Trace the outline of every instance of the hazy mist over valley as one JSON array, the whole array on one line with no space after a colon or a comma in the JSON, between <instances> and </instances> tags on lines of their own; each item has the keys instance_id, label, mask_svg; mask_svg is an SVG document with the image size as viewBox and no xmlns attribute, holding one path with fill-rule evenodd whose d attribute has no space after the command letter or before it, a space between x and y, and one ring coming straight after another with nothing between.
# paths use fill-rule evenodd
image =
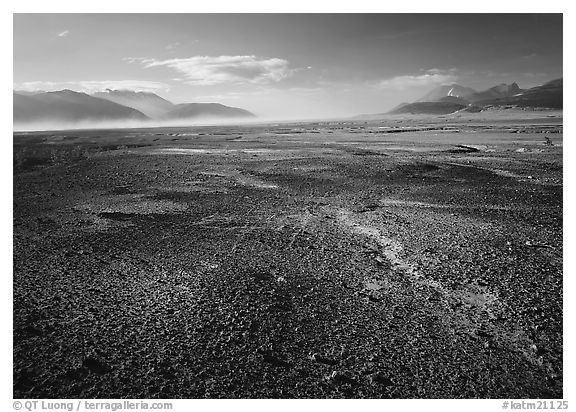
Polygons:
<instances>
[{"instance_id":1,"label":"hazy mist over valley","mask_svg":"<svg viewBox=\"0 0 576 412\"><path fill-rule=\"evenodd\" d=\"M14 91L14 130L29 131L40 130L116 128L171 127L257 123L279 121L328 120L342 118L337 116L295 118L289 115L272 117L261 117L247 110L223 105L219 103L188 103L174 104L154 93L107 89L90 95L85 93L66 90L49 92L35 91ZM413 103L402 103L385 113L348 116L343 118L384 118L394 115L425 115L454 114L462 112L476 113L488 110L518 108L525 110L563 109L563 79L556 79L541 85L526 89L521 89L516 82L509 85L503 83L480 92L456 83L438 86Z\"/></svg>"}]
</instances>

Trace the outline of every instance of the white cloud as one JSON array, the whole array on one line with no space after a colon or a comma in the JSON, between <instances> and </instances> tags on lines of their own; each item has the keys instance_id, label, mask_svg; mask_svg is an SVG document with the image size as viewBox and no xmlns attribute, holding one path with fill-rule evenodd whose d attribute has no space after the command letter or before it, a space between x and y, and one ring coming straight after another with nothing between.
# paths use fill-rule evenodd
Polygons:
<instances>
[{"instance_id":1,"label":"white cloud","mask_svg":"<svg viewBox=\"0 0 576 412\"><path fill-rule=\"evenodd\" d=\"M68 36L69 32L69 30L66 30L62 32L57 35L59 37L64 37Z\"/></svg>"},{"instance_id":2,"label":"white cloud","mask_svg":"<svg viewBox=\"0 0 576 412\"><path fill-rule=\"evenodd\" d=\"M262 58L255 56L193 56L195 57L164 60L137 58L131 58L125 59L131 63L136 62L143 64L145 68L160 67L169 67L184 76L186 83L193 85L211 85L227 83L252 83L261 84L277 82L291 75L294 71L289 68L289 61L278 58Z\"/></svg>"},{"instance_id":3,"label":"white cloud","mask_svg":"<svg viewBox=\"0 0 576 412\"><path fill-rule=\"evenodd\" d=\"M35 91L41 90L46 91L69 89L82 92L91 93L108 89L125 89L137 91L147 91L152 92L169 90L170 86L164 83L152 81L140 80L111 80L107 81L86 81L64 82L41 81L37 81L18 83L14 84L14 90Z\"/></svg>"},{"instance_id":4,"label":"white cloud","mask_svg":"<svg viewBox=\"0 0 576 412\"><path fill-rule=\"evenodd\" d=\"M183 46L195 44L200 42L200 40L196 39L187 39L184 43L176 41L166 45L164 49L170 52L174 52L178 49L183 47ZM134 60L138 60L140 59L136 59Z\"/></svg>"},{"instance_id":5,"label":"white cloud","mask_svg":"<svg viewBox=\"0 0 576 412\"><path fill-rule=\"evenodd\" d=\"M397 76L393 78L381 81L378 86L385 88L404 89L414 87L419 87L437 85L448 83L451 83L457 80L456 69L443 70L437 69L428 69L423 74L415 75L409 75Z\"/></svg>"},{"instance_id":6,"label":"white cloud","mask_svg":"<svg viewBox=\"0 0 576 412\"><path fill-rule=\"evenodd\" d=\"M165 46L165 49L171 51L181 46L181 43L179 42L174 42Z\"/></svg>"}]
</instances>

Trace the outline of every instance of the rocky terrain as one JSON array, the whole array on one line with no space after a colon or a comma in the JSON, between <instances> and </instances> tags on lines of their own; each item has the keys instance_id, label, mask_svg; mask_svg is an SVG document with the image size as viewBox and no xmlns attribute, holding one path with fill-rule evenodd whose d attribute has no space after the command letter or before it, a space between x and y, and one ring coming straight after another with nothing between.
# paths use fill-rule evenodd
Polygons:
<instances>
[{"instance_id":1,"label":"rocky terrain","mask_svg":"<svg viewBox=\"0 0 576 412\"><path fill-rule=\"evenodd\" d=\"M14 134L14 356L14 398L562 398L562 249L562 112L505 113L484 113L430 118L407 117L384 121L358 121L217 127L102 130Z\"/></svg>"}]
</instances>

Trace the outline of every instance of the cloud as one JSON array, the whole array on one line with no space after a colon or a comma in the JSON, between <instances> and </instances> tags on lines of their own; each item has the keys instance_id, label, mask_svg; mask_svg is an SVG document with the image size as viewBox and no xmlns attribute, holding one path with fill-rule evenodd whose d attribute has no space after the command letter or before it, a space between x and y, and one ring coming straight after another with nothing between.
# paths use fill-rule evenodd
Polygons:
<instances>
[{"instance_id":1,"label":"cloud","mask_svg":"<svg viewBox=\"0 0 576 412\"><path fill-rule=\"evenodd\" d=\"M165 46L165 49L171 51L181 46L181 43L179 42L174 42Z\"/></svg>"},{"instance_id":2,"label":"cloud","mask_svg":"<svg viewBox=\"0 0 576 412\"><path fill-rule=\"evenodd\" d=\"M64 37L68 36L69 32L70 34L69 30L66 30L62 32L57 35L59 37Z\"/></svg>"},{"instance_id":3,"label":"cloud","mask_svg":"<svg viewBox=\"0 0 576 412\"><path fill-rule=\"evenodd\" d=\"M39 91L37 90L49 91L67 89L88 93L92 93L109 89L125 89L137 91L145 91L152 92L169 90L170 86L164 83L152 81L140 80L111 80L107 81L86 81L64 82L40 81L33 81L14 84L14 90L33 91Z\"/></svg>"},{"instance_id":4,"label":"cloud","mask_svg":"<svg viewBox=\"0 0 576 412\"><path fill-rule=\"evenodd\" d=\"M419 87L451 83L457 80L456 69L443 70L437 69L428 69L423 74L415 75L409 75L397 76L393 78L381 81L378 86L385 88L402 89L414 87Z\"/></svg>"},{"instance_id":5,"label":"cloud","mask_svg":"<svg viewBox=\"0 0 576 412\"><path fill-rule=\"evenodd\" d=\"M168 44L164 47L166 51L174 52L183 46L188 45L195 44L201 42L197 39L189 39L184 42L186 43L178 42L173 42L169 44Z\"/></svg>"},{"instance_id":6,"label":"cloud","mask_svg":"<svg viewBox=\"0 0 576 412\"><path fill-rule=\"evenodd\" d=\"M143 64L145 68L160 67L168 67L183 75L187 84L196 85L211 85L227 83L250 83L261 84L277 82L291 75L294 71L289 68L289 61L278 58L262 58L253 56L197 56L186 58L163 60L136 58L130 58L124 59L132 63L137 62Z\"/></svg>"}]
</instances>

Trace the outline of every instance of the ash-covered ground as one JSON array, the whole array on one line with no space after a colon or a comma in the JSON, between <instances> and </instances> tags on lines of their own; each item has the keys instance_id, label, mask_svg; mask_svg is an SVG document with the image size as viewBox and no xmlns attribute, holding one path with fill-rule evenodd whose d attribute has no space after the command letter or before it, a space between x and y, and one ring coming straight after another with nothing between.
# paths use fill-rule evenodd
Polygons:
<instances>
[{"instance_id":1,"label":"ash-covered ground","mask_svg":"<svg viewBox=\"0 0 576 412\"><path fill-rule=\"evenodd\" d=\"M448 117L444 118L167 129L97 130L14 134L14 371L14 398L562 398L562 118L544 111L516 118Z\"/></svg>"}]
</instances>

